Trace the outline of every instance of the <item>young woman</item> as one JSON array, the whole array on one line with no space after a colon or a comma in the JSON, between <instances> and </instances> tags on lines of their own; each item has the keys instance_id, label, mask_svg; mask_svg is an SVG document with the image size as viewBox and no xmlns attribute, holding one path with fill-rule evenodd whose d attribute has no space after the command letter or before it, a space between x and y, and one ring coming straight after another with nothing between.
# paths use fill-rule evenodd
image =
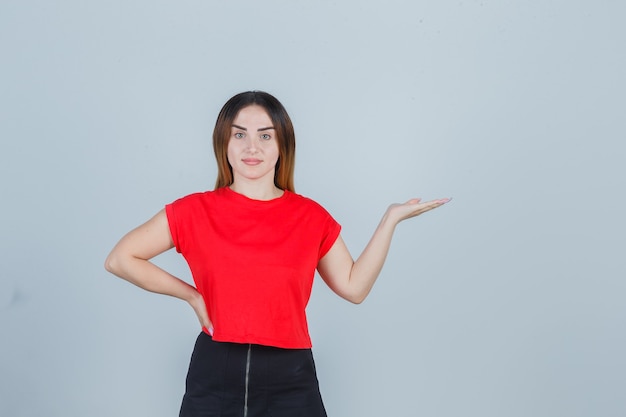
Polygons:
<instances>
[{"instance_id":1,"label":"young woman","mask_svg":"<svg viewBox=\"0 0 626 417\"><path fill-rule=\"evenodd\" d=\"M329 287L342 298L354 303L361 303L370 291L384 263L396 224L445 204L449 198L425 202L415 199L389 206L363 253L354 262L340 235L340 225L317 203L294 192L295 137L291 120L281 103L270 94L254 91L237 94L225 104L218 117L213 135L213 144L218 166L218 175L215 190L186 196L169 204L152 218L123 237L108 256L105 266L108 271L146 290L176 297L188 302L203 326L192 354L180 416L309 417L326 416L318 387L305 313L316 269ZM195 288L158 267L149 260L173 247L187 259L194 280Z\"/></svg>"}]
</instances>

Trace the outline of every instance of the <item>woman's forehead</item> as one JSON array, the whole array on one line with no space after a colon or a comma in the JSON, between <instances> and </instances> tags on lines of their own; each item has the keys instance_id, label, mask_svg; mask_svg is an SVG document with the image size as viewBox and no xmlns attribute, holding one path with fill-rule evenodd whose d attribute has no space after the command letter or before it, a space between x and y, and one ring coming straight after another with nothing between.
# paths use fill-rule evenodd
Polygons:
<instances>
[{"instance_id":1,"label":"woman's forehead","mask_svg":"<svg viewBox=\"0 0 626 417\"><path fill-rule=\"evenodd\" d=\"M258 105L252 105L243 108L240 110L233 121L233 124L238 126L247 128L250 127L258 127L269 128L273 127L272 121L267 111L262 107Z\"/></svg>"}]
</instances>

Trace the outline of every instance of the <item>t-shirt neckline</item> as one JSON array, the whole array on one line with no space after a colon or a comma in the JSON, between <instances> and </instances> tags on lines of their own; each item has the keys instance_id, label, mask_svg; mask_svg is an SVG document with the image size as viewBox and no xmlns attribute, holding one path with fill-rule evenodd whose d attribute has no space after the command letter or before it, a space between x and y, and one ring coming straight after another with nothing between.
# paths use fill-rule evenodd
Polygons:
<instances>
[{"instance_id":1,"label":"t-shirt neckline","mask_svg":"<svg viewBox=\"0 0 626 417\"><path fill-rule=\"evenodd\" d=\"M232 200L236 201L243 204L262 206L266 207L272 205L278 204L287 199L290 192L289 190L283 190L283 194L281 196L268 200L259 200L248 197L243 194L238 193L230 188L229 186L222 187L222 189L226 196Z\"/></svg>"}]
</instances>

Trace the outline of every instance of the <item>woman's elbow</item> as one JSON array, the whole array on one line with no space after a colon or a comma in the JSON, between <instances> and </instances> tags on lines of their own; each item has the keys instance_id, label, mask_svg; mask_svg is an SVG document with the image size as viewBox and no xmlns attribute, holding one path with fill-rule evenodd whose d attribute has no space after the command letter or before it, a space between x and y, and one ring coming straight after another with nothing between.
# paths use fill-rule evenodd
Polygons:
<instances>
[{"instance_id":1,"label":"woman's elbow","mask_svg":"<svg viewBox=\"0 0 626 417\"><path fill-rule=\"evenodd\" d=\"M119 258L114 251L109 254L105 260L104 265L105 270L115 275L118 275L119 267Z\"/></svg>"},{"instance_id":2,"label":"woman's elbow","mask_svg":"<svg viewBox=\"0 0 626 417\"><path fill-rule=\"evenodd\" d=\"M357 297L354 297L348 300L352 303L356 305L358 305L364 302L366 298L366 296L361 296Z\"/></svg>"},{"instance_id":3,"label":"woman's elbow","mask_svg":"<svg viewBox=\"0 0 626 417\"><path fill-rule=\"evenodd\" d=\"M329 286L333 292L341 298L351 303L356 305L360 304L365 300L369 293L369 291L365 289L361 288L354 288L349 285L344 286L332 285L329 284Z\"/></svg>"},{"instance_id":4,"label":"woman's elbow","mask_svg":"<svg viewBox=\"0 0 626 417\"><path fill-rule=\"evenodd\" d=\"M343 298L353 304L358 305L362 303L367 297L368 293L364 293L358 292L360 293L345 293L341 295L342 297Z\"/></svg>"}]
</instances>

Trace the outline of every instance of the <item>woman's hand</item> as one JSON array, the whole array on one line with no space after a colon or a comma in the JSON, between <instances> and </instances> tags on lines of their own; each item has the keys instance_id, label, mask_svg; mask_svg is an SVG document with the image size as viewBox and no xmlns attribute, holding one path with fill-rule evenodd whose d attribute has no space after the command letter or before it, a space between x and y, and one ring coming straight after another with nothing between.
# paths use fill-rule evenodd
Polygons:
<instances>
[{"instance_id":1,"label":"woman's hand","mask_svg":"<svg viewBox=\"0 0 626 417\"><path fill-rule=\"evenodd\" d=\"M208 331L210 335L213 335L213 331L214 331L212 323L208 315L207 309L205 304L204 299L200 293L196 292L197 295L192 298L189 302L190 305L193 309L196 314L201 325L203 329Z\"/></svg>"},{"instance_id":2,"label":"woman's hand","mask_svg":"<svg viewBox=\"0 0 626 417\"><path fill-rule=\"evenodd\" d=\"M422 203L420 198L409 199L407 202L401 204L397 203L390 205L385 214L385 216L388 220L392 221L394 225L404 220L415 217L440 206L450 201L450 198L437 199Z\"/></svg>"}]
</instances>

